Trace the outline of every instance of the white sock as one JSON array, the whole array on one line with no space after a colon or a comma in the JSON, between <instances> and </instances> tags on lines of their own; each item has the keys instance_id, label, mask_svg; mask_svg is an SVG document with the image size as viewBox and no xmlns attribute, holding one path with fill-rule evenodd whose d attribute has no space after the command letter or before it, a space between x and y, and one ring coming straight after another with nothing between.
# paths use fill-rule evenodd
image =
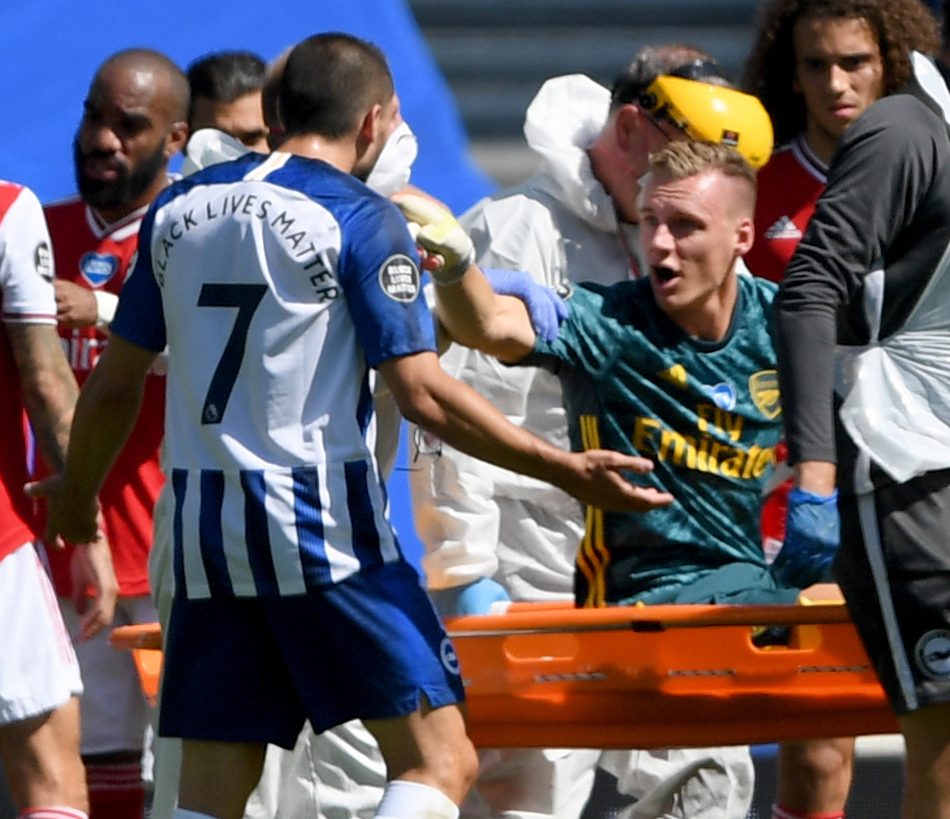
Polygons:
<instances>
[{"instance_id":1,"label":"white sock","mask_svg":"<svg viewBox=\"0 0 950 819\"><path fill-rule=\"evenodd\" d=\"M393 780L387 784L382 798L376 810L375 819L459 819L459 808L445 794L434 788L421 784L404 780Z\"/></svg>"},{"instance_id":2,"label":"white sock","mask_svg":"<svg viewBox=\"0 0 950 819\"><path fill-rule=\"evenodd\" d=\"M215 818L207 814L206 814L180 808L176 808L173 814L173 819L213 819Z\"/></svg>"}]
</instances>

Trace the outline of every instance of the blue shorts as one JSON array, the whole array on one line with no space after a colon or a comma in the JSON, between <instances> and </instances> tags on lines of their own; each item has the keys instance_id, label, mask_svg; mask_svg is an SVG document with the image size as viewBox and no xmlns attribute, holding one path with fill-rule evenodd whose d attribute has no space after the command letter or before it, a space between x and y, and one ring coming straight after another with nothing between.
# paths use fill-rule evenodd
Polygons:
<instances>
[{"instance_id":1,"label":"blue shorts","mask_svg":"<svg viewBox=\"0 0 950 819\"><path fill-rule=\"evenodd\" d=\"M407 716L420 708L423 696L433 708L462 702L464 695L456 654L411 565L392 563L358 573L335 585L302 596L247 598L175 599L166 639L159 728L161 736L229 742L273 743L291 749L307 718L317 733L354 718L377 719Z\"/></svg>"}]
</instances>

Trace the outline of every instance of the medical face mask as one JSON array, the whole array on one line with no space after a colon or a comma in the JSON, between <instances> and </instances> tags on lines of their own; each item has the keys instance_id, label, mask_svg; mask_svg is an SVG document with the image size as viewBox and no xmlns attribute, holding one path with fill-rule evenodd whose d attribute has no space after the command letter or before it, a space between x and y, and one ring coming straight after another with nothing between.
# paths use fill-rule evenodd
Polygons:
<instances>
[{"instance_id":1,"label":"medical face mask","mask_svg":"<svg viewBox=\"0 0 950 819\"><path fill-rule=\"evenodd\" d=\"M186 176L213 165L232 160L249 153L251 149L225 132L212 128L204 128L196 131L192 134L186 146L185 157L181 167L181 176Z\"/></svg>"},{"instance_id":2,"label":"medical face mask","mask_svg":"<svg viewBox=\"0 0 950 819\"><path fill-rule=\"evenodd\" d=\"M388 138L373 168L366 179L366 184L375 191L384 196L390 196L405 186L410 178L412 164L416 159L418 148L416 137L406 122L402 122L393 131Z\"/></svg>"}]
</instances>

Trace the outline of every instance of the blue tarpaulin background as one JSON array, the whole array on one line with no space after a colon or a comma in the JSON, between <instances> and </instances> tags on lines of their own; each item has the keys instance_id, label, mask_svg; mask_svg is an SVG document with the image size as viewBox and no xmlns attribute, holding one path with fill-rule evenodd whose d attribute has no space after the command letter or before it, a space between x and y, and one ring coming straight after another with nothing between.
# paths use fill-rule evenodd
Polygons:
<instances>
[{"instance_id":1,"label":"blue tarpaulin background","mask_svg":"<svg viewBox=\"0 0 950 819\"><path fill-rule=\"evenodd\" d=\"M325 30L346 31L378 44L389 58L405 118L418 136L420 151L411 180L460 212L490 191L491 183L467 158L467 142L453 99L404 0L270 0L266 2L192 0L110 0L4 0L0 7L0 53L5 54L0 74L2 101L0 108L0 177L29 185L43 201L52 201L74 192L71 145L88 85L96 68L110 54L122 48L140 46L159 49L182 66L211 51L236 48L252 50L267 60L307 36ZM405 477L406 456L402 451L390 487L394 521L408 552L419 552L412 531Z\"/></svg>"}]
</instances>

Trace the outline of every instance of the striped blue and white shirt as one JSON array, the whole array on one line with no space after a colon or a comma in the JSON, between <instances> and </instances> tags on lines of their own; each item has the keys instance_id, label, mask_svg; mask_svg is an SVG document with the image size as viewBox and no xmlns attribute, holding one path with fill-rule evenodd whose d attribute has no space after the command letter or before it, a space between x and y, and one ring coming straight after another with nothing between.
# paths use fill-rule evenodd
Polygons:
<instances>
[{"instance_id":1,"label":"striped blue and white shirt","mask_svg":"<svg viewBox=\"0 0 950 819\"><path fill-rule=\"evenodd\" d=\"M111 332L148 350L169 350L166 428L166 463L175 501L173 526L176 585L190 597L292 595L337 582L355 572L404 558L389 522L386 493L372 453L375 434L371 369L391 358L435 349L433 321L423 301L415 246L397 209L354 178L318 161L279 153L266 157L254 154L203 171L168 187L153 204L141 227L138 260L122 294Z\"/></svg>"}]
</instances>

